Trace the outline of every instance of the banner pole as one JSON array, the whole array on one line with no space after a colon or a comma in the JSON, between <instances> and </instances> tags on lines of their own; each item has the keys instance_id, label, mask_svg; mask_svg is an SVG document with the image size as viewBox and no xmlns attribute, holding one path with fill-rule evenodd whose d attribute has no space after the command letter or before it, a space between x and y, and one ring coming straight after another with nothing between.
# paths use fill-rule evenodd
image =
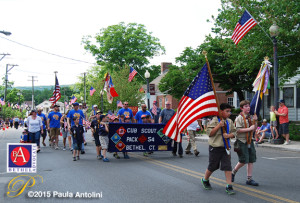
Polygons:
<instances>
[{"instance_id":1,"label":"banner pole","mask_svg":"<svg viewBox=\"0 0 300 203\"><path fill-rule=\"evenodd\" d=\"M220 119L224 120L221 117L221 115L219 103L218 98L216 94L215 86L214 84L212 75L210 67L207 56L207 52L205 51L202 52L202 53L205 57L206 63L208 67L209 75L211 80L214 93L216 100L217 105ZM230 154L230 150L228 144L228 138L226 138L222 137L225 139L226 151L229 156ZM226 133L224 125L222 128L224 133L225 131Z\"/></svg>"}]
</instances>

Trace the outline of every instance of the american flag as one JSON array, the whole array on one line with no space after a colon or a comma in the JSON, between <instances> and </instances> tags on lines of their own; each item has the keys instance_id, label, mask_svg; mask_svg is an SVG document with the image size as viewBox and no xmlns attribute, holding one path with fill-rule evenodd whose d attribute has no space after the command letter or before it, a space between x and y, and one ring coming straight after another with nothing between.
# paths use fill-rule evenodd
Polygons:
<instances>
[{"instance_id":1,"label":"american flag","mask_svg":"<svg viewBox=\"0 0 300 203\"><path fill-rule=\"evenodd\" d=\"M90 96L92 96L96 90L92 87L90 89Z\"/></svg>"},{"instance_id":2,"label":"american flag","mask_svg":"<svg viewBox=\"0 0 300 203\"><path fill-rule=\"evenodd\" d=\"M72 96L70 103L72 104L76 102L77 100L78 99L74 96Z\"/></svg>"},{"instance_id":3,"label":"american flag","mask_svg":"<svg viewBox=\"0 0 300 203\"><path fill-rule=\"evenodd\" d=\"M207 64L205 64L201 70L192 82L185 92L179 103L178 110L165 126L163 132L164 134L177 142L181 142L181 138L180 133L190 125L194 121L203 117L211 115L218 115L218 109L213 89L208 70Z\"/></svg>"},{"instance_id":4,"label":"american flag","mask_svg":"<svg viewBox=\"0 0 300 203\"><path fill-rule=\"evenodd\" d=\"M3 98L0 98L0 103L3 107L5 104L5 102Z\"/></svg>"},{"instance_id":5,"label":"american flag","mask_svg":"<svg viewBox=\"0 0 300 203\"><path fill-rule=\"evenodd\" d=\"M118 100L117 103L117 107L119 107L123 108L123 106L122 102Z\"/></svg>"},{"instance_id":6,"label":"american flag","mask_svg":"<svg viewBox=\"0 0 300 203\"><path fill-rule=\"evenodd\" d=\"M90 128L91 124L87 119L83 119L83 124L88 130Z\"/></svg>"},{"instance_id":7,"label":"american flag","mask_svg":"<svg viewBox=\"0 0 300 203\"><path fill-rule=\"evenodd\" d=\"M234 42L237 45L242 38L243 38L245 34L253 28L257 23L255 20L247 10L246 9L244 13L238 22L237 23L232 36L231 38Z\"/></svg>"},{"instance_id":8,"label":"american flag","mask_svg":"<svg viewBox=\"0 0 300 203\"><path fill-rule=\"evenodd\" d=\"M134 77L137 73L137 72L134 68L130 67L130 71L128 81L131 82Z\"/></svg>"},{"instance_id":9,"label":"american flag","mask_svg":"<svg viewBox=\"0 0 300 203\"><path fill-rule=\"evenodd\" d=\"M68 109L69 107L68 102L65 102L65 108Z\"/></svg>"},{"instance_id":10,"label":"american flag","mask_svg":"<svg viewBox=\"0 0 300 203\"><path fill-rule=\"evenodd\" d=\"M152 111L153 114L156 115L157 115L157 108L156 104L153 104Z\"/></svg>"},{"instance_id":11,"label":"american flag","mask_svg":"<svg viewBox=\"0 0 300 203\"><path fill-rule=\"evenodd\" d=\"M53 92L53 96L48 100L51 102L55 104L61 97L60 88L57 77L56 76L55 83L55 90Z\"/></svg>"}]
</instances>

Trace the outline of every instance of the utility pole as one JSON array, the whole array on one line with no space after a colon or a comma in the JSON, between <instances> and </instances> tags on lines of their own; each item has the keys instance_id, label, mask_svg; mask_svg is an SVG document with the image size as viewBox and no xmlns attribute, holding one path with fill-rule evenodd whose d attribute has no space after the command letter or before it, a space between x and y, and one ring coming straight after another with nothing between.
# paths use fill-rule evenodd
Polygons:
<instances>
[{"instance_id":1,"label":"utility pole","mask_svg":"<svg viewBox=\"0 0 300 203\"><path fill-rule=\"evenodd\" d=\"M32 108L30 109L34 109L35 106L34 101L34 81L39 81L34 79L38 76L28 76L32 78L33 79L27 81L32 81Z\"/></svg>"},{"instance_id":2,"label":"utility pole","mask_svg":"<svg viewBox=\"0 0 300 203\"><path fill-rule=\"evenodd\" d=\"M4 101L6 102L7 89L8 77L8 72L15 66L19 66L15 64L6 64L6 68L5 81L5 86ZM11 66L11 68L8 67Z\"/></svg>"},{"instance_id":3,"label":"utility pole","mask_svg":"<svg viewBox=\"0 0 300 203\"><path fill-rule=\"evenodd\" d=\"M3 54L5 53L1 54L0 55L2 55L2 58L1 56L0 61L6 56L11 54L6 53L8 54Z\"/></svg>"},{"instance_id":4,"label":"utility pole","mask_svg":"<svg viewBox=\"0 0 300 203\"><path fill-rule=\"evenodd\" d=\"M82 73L84 74L84 103L86 103L86 72Z\"/></svg>"}]
</instances>

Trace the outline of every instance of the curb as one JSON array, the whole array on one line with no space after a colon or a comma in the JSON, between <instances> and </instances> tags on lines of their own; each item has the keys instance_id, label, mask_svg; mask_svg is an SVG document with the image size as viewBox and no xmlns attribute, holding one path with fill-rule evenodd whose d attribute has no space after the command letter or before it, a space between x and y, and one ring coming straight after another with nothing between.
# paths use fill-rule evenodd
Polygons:
<instances>
[{"instance_id":1,"label":"curb","mask_svg":"<svg viewBox=\"0 0 300 203\"><path fill-rule=\"evenodd\" d=\"M268 148L277 150L286 151L296 152L300 152L300 146L299 144L299 148L295 149L296 148L284 148L283 146L279 145L275 145L263 144L259 144L257 148ZM208 142L208 138L206 138L202 136L198 136L194 139L196 139L196 141L207 143ZM185 140L187 140L187 137L185 136L182 138ZM232 143L236 140L232 140L231 143L234 144ZM295 140L294 142L296 142Z\"/></svg>"}]
</instances>

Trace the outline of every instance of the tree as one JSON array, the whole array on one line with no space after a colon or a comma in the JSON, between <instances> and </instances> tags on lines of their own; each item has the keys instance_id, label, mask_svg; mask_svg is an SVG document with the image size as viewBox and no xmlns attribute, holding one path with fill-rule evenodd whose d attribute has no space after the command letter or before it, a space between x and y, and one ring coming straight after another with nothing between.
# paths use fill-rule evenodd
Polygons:
<instances>
[{"instance_id":1,"label":"tree","mask_svg":"<svg viewBox=\"0 0 300 203\"><path fill-rule=\"evenodd\" d=\"M296 11L299 10L299 4L294 1L284 2L280 1L260 1L260 2L245 0L238 1L222 0L222 7L217 17L213 17L215 24L212 30L216 36L208 35L204 43L199 46L195 49L189 47L184 50L180 56L176 58L176 62L181 66L173 66L162 80L159 87L161 91L165 91L177 98L181 98L184 92L192 80L202 67L205 62L204 58L201 54L203 50L207 50L215 84L219 83L221 88L229 92L236 91L240 100L244 99L243 91L251 91L253 82L257 74L264 56L272 56L273 52L273 45L271 41L257 25L239 42L238 46L234 45L233 41L229 38L232 34L236 23L239 19L246 7L249 11L260 23L263 28L267 31L276 15L276 20L282 31L278 37L278 45L279 55L294 53L294 55L284 58L280 58L279 65L279 71L282 81L297 74L299 65L299 43L293 43L299 41L299 16ZM287 23L290 19L292 23Z\"/></svg>"},{"instance_id":2,"label":"tree","mask_svg":"<svg viewBox=\"0 0 300 203\"><path fill-rule=\"evenodd\" d=\"M104 92L103 97L103 101L104 111L112 110L116 110L117 106L116 102L117 100L124 101L128 101L132 105L137 105L143 100L141 100L144 95L139 92L139 90L142 85L136 78L137 76L134 78L132 82L128 82L129 67L127 67L115 72L111 73L112 78L115 89L119 96L114 98L113 103L109 104L107 100L106 92ZM105 75L107 72L107 67L94 66L87 73L86 78L87 98L87 102L88 106L90 106L97 104L100 108L101 104L101 97L100 93L104 86ZM83 97L84 93L83 77L79 77L80 82L76 83L75 87L78 91L78 95L74 95L77 97ZM97 91L91 97L89 94L89 90L91 86Z\"/></svg>"},{"instance_id":3,"label":"tree","mask_svg":"<svg viewBox=\"0 0 300 203\"><path fill-rule=\"evenodd\" d=\"M98 64L102 66L106 66L110 72L124 68L126 64L133 67L137 70L141 70L150 63L149 61L153 56L157 56L165 53L165 49L160 43L158 38L152 36L151 32L148 33L144 25L135 23L130 23L126 25L123 21L120 24L108 26L107 28L102 28L98 34L94 38L96 43L92 42L93 38L90 36L85 36L82 41L85 49L93 55L96 59Z\"/></svg>"},{"instance_id":4,"label":"tree","mask_svg":"<svg viewBox=\"0 0 300 203\"><path fill-rule=\"evenodd\" d=\"M222 6L217 17L213 17L214 25L213 31L217 37L223 39L232 35L236 23L239 19L246 8L258 22L264 31L268 32L269 28L273 23L274 20L280 28L280 33L278 37L276 37L278 41L278 55L282 56L291 54L295 55L279 58L279 74L281 78L281 82L299 73L298 69L299 63L300 44L298 43L300 38L299 31L299 22L300 18L299 13L299 2L294 0L290 1L272 0L255 1L249 0L242 0L238 1L234 0L222 0ZM236 47L233 42L228 41L223 44L224 51L226 49L226 56L232 64L231 71L236 71L245 70L251 74L259 69L259 64L264 56L273 56L273 45L271 41L261 29L258 25L245 35L245 36Z\"/></svg>"}]
</instances>

